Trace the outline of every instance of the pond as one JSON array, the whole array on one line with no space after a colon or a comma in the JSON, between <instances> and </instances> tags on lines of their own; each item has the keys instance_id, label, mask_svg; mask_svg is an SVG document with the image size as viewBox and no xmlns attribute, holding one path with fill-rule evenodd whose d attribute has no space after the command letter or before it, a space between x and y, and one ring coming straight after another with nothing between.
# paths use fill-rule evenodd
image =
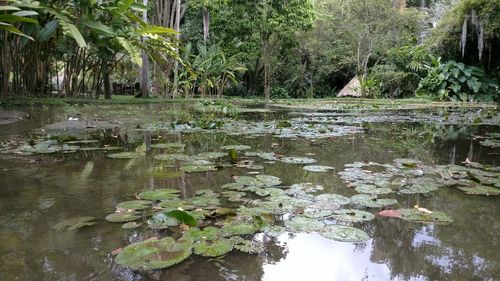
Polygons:
<instances>
[{"instance_id":1,"label":"pond","mask_svg":"<svg viewBox=\"0 0 500 281\"><path fill-rule=\"evenodd\" d=\"M16 108L14 117L0 126L0 280L313 280L497 280L500 275L500 221L500 131L499 112L494 109L461 108L353 110L335 109L323 110L254 106L242 107L213 104L180 104L119 106L53 106ZM143 270L155 266L166 269Z\"/></svg>"}]
</instances>

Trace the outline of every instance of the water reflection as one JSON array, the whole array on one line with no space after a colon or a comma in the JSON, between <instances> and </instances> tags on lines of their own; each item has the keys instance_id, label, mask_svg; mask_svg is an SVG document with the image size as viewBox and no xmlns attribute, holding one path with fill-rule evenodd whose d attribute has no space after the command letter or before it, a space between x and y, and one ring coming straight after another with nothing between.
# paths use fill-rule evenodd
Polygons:
<instances>
[{"instance_id":1,"label":"water reflection","mask_svg":"<svg viewBox=\"0 0 500 281\"><path fill-rule=\"evenodd\" d=\"M347 137L316 140L292 139L279 139L268 135L251 138L214 133L171 134L138 130L135 123L153 122L164 118L151 107L146 110L152 114L146 121L138 118L143 112L139 110L126 124L135 124L125 128L95 131L90 135L102 144L134 149L144 144L148 153L147 157L121 161L107 158L103 152L80 152L55 156L36 156L36 161L0 154L0 280L189 280L196 281L211 280L496 280L500 274L500 226L498 219L500 208L497 198L469 197L455 190L443 189L429 196L422 195L398 197L401 207L412 207L417 204L430 209L445 210L455 217L455 222L447 226L426 226L393 219L379 218L372 222L356 225L370 234L373 240L360 244L338 243L314 234L286 234L276 238L259 235L254 238L264 240L268 251L259 255L248 255L234 251L222 258L208 259L193 256L185 262L170 269L145 275L132 272L116 266L110 253L114 250L136 241L168 234L142 229L130 231L124 230L120 227L100 220L96 226L76 232L55 232L51 226L64 219L85 215L103 218L114 210L116 203L132 198L136 192L156 188L179 188L183 198L191 197L198 190L208 188L216 189L232 180L232 175L244 175L249 171L230 168L215 172L195 174L182 174L178 177L159 177L151 174L150 170L161 165L153 160L153 156L162 152L150 148L151 143L159 141L181 142L186 144L185 152L190 155L217 150L223 144L238 143L252 146L255 150L270 151L289 156L309 156L318 160L317 164L332 166L341 171L344 164L360 161L372 161L386 163L397 157L416 157L427 163L460 163L467 159L500 166L498 151L480 146L473 136L499 131L499 126L446 126L424 125L417 122L396 124L384 122L375 124L364 123L365 132ZM305 182L323 185L326 191L347 195L354 194L335 173L314 174L304 171L300 165L277 164L265 164L262 173L280 177L286 185ZM60 109L44 108L38 111L33 109L32 118L21 126L12 126L0 133L2 139L37 131L44 125L63 115ZM264 116L270 119L285 113ZM178 172L179 167L173 167L171 172ZM250 114L247 118L260 118Z\"/></svg>"}]
</instances>

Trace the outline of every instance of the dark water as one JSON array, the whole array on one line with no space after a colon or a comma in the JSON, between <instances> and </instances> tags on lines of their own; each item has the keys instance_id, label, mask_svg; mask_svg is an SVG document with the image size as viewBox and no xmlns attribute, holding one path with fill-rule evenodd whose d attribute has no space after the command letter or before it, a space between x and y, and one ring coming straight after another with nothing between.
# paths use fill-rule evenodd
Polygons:
<instances>
[{"instance_id":1,"label":"dark water","mask_svg":"<svg viewBox=\"0 0 500 281\"><path fill-rule=\"evenodd\" d=\"M147 170L158 164L152 158L159 151L151 150L145 159L127 160L108 159L103 152L79 152L74 154L24 157L0 153L0 280L189 280L193 281L244 280L500 280L500 198L464 195L461 191L443 188L428 195L396 196L401 207L412 207L417 204L429 209L446 211L456 219L451 225L425 225L378 217L372 222L354 224L369 234L372 239L364 243L356 244L336 242L314 234L286 234L274 239L258 233L256 238L264 241L268 251L258 255L249 255L234 251L221 258L210 259L193 256L178 266L146 276L121 268L114 263L111 251L158 234L147 229L125 230L118 224L108 223L102 219L114 210L117 203L130 199L140 191L156 188L178 188L185 199L193 196L196 190L209 188L219 190L220 186L232 181L231 176L245 174L247 170L232 168L202 174L186 174L176 179L161 179L148 175ZM500 131L500 126L440 126L436 124L380 122L364 124L366 133L324 140L282 139L267 136L255 138L207 133L173 134L153 133L151 138L185 143L188 154L217 150L221 145L238 143L252 146L255 150L270 151L289 156L305 156L309 154L321 165L334 166L337 172L343 170L343 165L357 161L371 161L386 163L401 157L418 158L426 163L459 164L467 159L485 164L500 165L499 150L480 146L474 136ZM30 114L30 120L0 127L0 139L5 140L40 133L44 125L64 119L74 111L106 112L109 108L74 108L70 110L54 107L22 109ZM301 165L266 164L262 174L280 177L286 185L307 182L324 185L326 191L350 196L356 194L344 184L336 173L319 174L306 172ZM134 130L137 125L163 120L161 110L182 110L182 106L164 108L136 107L134 114L122 120L128 129L119 130L127 135L125 144L120 137L105 140L132 148L149 139L150 133ZM52 228L59 221L78 216L93 216L100 219L96 225L76 231L58 232ZM268 119L288 116L287 111L274 114L246 114L243 119Z\"/></svg>"}]
</instances>

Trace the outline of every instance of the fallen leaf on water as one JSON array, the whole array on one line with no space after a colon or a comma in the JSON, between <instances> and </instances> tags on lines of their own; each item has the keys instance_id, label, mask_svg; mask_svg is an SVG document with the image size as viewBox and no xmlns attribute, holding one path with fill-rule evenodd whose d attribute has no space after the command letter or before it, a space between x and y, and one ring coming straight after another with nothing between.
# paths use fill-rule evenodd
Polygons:
<instances>
[{"instance_id":1,"label":"fallen leaf on water","mask_svg":"<svg viewBox=\"0 0 500 281\"><path fill-rule=\"evenodd\" d=\"M398 210L385 210L380 212L379 211L378 215L384 217L393 217L397 218L401 217L401 212Z\"/></svg>"}]
</instances>

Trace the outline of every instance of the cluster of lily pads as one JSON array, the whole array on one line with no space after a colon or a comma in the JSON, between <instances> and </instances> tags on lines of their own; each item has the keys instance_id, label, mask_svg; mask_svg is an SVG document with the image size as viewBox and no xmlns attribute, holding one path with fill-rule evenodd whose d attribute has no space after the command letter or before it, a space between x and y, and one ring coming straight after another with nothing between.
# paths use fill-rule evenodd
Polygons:
<instances>
[{"instance_id":1,"label":"cluster of lily pads","mask_svg":"<svg viewBox=\"0 0 500 281\"><path fill-rule=\"evenodd\" d=\"M13 153L23 155L43 154L64 153L73 153L79 151L109 151L118 150L122 149L118 147L104 146L98 146L99 142L96 140L75 140L62 142L55 139L40 138L32 141L30 143L23 141L19 144L11 145L8 146L1 151L4 153Z\"/></svg>"},{"instance_id":2,"label":"cluster of lily pads","mask_svg":"<svg viewBox=\"0 0 500 281\"><path fill-rule=\"evenodd\" d=\"M481 164L473 162L467 162L466 166L452 165L433 165L425 164L418 160L412 159L395 159L393 163L385 164L381 164L373 162L358 162L346 165L345 170L339 173L348 186L354 188L362 196L375 198L380 195L389 194L396 192L400 194L423 194L436 191L441 187L455 187L463 191L467 194L476 195L500 195L500 168Z\"/></svg>"}]
</instances>

